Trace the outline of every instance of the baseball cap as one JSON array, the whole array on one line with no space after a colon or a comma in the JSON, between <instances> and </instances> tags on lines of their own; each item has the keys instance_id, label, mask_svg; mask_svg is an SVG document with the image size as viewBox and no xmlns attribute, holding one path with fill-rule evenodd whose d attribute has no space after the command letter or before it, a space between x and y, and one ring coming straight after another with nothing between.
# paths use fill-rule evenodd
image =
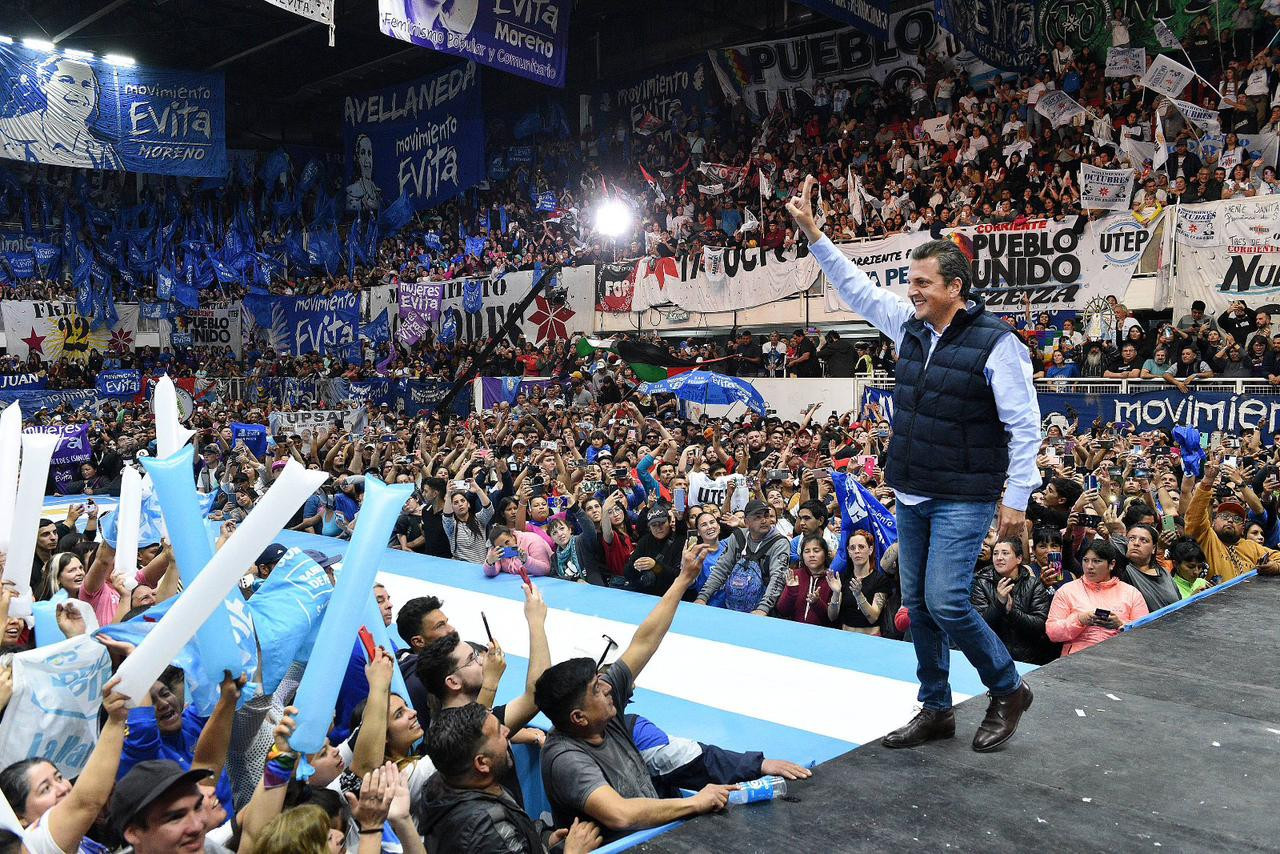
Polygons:
<instances>
[{"instance_id":1,"label":"baseball cap","mask_svg":"<svg viewBox=\"0 0 1280 854\"><path fill-rule=\"evenodd\" d=\"M669 507L664 503L656 503L648 512L646 520L648 524L653 524L656 522L670 522Z\"/></svg>"},{"instance_id":2,"label":"baseball cap","mask_svg":"<svg viewBox=\"0 0 1280 854\"><path fill-rule=\"evenodd\" d=\"M765 502L758 499L754 499L747 502L744 511L744 517L749 518L769 512L770 508Z\"/></svg>"},{"instance_id":3,"label":"baseball cap","mask_svg":"<svg viewBox=\"0 0 1280 854\"><path fill-rule=\"evenodd\" d=\"M1243 505L1233 500L1227 500L1219 503L1214 513L1228 513L1236 515L1243 519L1248 517L1247 511Z\"/></svg>"},{"instance_id":4,"label":"baseball cap","mask_svg":"<svg viewBox=\"0 0 1280 854\"><path fill-rule=\"evenodd\" d=\"M524 439L516 437L512 442L511 445L513 448L518 445L527 447L527 443Z\"/></svg>"},{"instance_id":5,"label":"baseball cap","mask_svg":"<svg viewBox=\"0 0 1280 854\"><path fill-rule=\"evenodd\" d=\"M160 759L141 761L116 783L110 802L111 823L121 835L125 827L143 810L173 787L185 783L194 783L213 775L208 769L184 769L176 761Z\"/></svg>"},{"instance_id":6,"label":"baseball cap","mask_svg":"<svg viewBox=\"0 0 1280 854\"><path fill-rule=\"evenodd\" d=\"M256 564L261 565L266 564L273 565L281 559L287 550L284 546L278 543L270 543L263 551L255 562Z\"/></svg>"}]
</instances>

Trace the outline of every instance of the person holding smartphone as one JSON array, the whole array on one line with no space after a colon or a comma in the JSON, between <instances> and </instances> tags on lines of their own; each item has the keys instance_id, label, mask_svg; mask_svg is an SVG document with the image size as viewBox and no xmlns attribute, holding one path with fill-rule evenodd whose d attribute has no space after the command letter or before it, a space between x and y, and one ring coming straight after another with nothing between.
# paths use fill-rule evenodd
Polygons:
<instances>
[{"instance_id":1,"label":"person holding smartphone","mask_svg":"<svg viewBox=\"0 0 1280 854\"><path fill-rule=\"evenodd\" d=\"M1081 555L1082 576L1062 586L1055 592L1046 625L1046 633L1049 639L1063 644L1062 655L1067 656L1117 635L1125 625L1148 614L1150 609L1136 587L1125 584L1113 575L1120 556L1110 542L1104 539L1094 539L1085 546Z\"/></svg>"}]
</instances>

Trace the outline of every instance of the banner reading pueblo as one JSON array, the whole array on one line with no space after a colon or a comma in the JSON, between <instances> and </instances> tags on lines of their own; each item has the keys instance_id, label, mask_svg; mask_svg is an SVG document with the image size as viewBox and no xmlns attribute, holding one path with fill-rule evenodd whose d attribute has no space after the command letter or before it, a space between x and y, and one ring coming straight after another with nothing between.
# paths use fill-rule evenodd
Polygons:
<instances>
[{"instance_id":1,"label":"banner reading pueblo","mask_svg":"<svg viewBox=\"0 0 1280 854\"><path fill-rule=\"evenodd\" d=\"M1121 300L1151 239L1159 216L1145 225L1126 212L1081 224L1084 218L1071 218L1062 222L1040 219L1020 223L986 224L958 229L973 245L974 290L995 310L1023 309L1025 295L1030 294L1032 310L1082 309L1095 297L1114 295Z\"/></svg>"},{"instance_id":2,"label":"banner reading pueblo","mask_svg":"<svg viewBox=\"0 0 1280 854\"><path fill-rule=\"evenodd\" d=\"M1250 310L1280 302L1280 197L1269 195L1182 206L1178 208L1174 309L1176 317L1188 311L1191 302L1200 299L1206 303L1206 312L1214 316L1226 310L1234 300L1243 300Z\"/></svg>"},{"instance_id":3,"label":"banner reading pueblo","mask_svg":"<svg viewBox=\"0 0 1280 854\"><path fill-rule=\"evenodd\" d=\"M190 334L191 347L213 349L223 353L229 347L238 359L242 355L243 341L241 307L235 306L187 311L173 319L173 332Z\"/></svg>"}]
</instances>

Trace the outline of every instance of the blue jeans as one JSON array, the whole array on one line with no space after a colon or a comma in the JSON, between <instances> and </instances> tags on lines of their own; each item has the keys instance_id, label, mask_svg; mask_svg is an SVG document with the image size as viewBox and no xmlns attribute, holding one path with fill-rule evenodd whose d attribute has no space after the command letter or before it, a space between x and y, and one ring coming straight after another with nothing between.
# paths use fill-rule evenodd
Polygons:
<instances>
[{"instance_id":1,"label":"blue jeans","mask_svg":"<svg viewBox=\"0 0 1280 854\"><path fill-rule=\"evenodd\" d=\"M931 499L912 506L899 501L896 506L899 541L899 570L903 604L909 609L912 638L918 662L917 673L921 685L918 697L926 709L940 711L952 707L949 677L949 637L965 655L993 696L1010 694L1018 689L1021 681L1007 648L970 604L975 563L995 512L995 502L966 502Z\"/></svg>"}]
</instances>

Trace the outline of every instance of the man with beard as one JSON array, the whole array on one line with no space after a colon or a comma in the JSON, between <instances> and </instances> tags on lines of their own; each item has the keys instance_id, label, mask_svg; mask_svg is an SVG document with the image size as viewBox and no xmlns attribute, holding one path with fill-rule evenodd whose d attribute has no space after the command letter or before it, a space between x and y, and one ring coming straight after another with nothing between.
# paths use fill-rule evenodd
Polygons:
<instances>
[{"instance_id":1,"label":"man with beard","mask_svg":"<svg viewBox=\"0 0 1280 854\"><path fill-rule=\"evenodd\" d=\"M1257 566L1263 574L1274 573L1280 561L1279 553L1243 537L1244 523L1247 517L1246 509L1231 496L1220 502L1211 514L1211 503L1218 486L1221 461L1215 458L1205 463L1203 478L1197 486L1187 511L1186 531L1198 543L1208 559L1210 577L1219 576L1225 581L1247 572Z\"/></svg>"}]
</instances>

